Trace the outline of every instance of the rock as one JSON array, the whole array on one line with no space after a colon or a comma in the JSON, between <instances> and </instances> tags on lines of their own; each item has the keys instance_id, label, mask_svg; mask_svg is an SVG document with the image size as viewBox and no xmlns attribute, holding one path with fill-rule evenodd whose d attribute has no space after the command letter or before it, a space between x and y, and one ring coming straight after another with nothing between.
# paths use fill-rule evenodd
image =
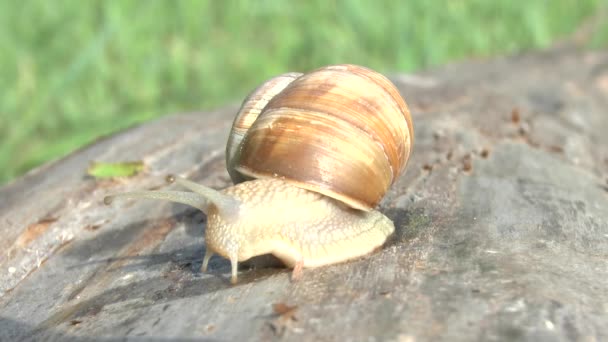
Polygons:
<instances>
[{"instance_id":1,"label":"rock","mask_svg":"<svg viewBox=\"0 0 608 342\"><path fill-rule=\"evenodd\" d=\"M100 338L198 338L228 340L463 340L608 340L608 86L608 52L555 51L463 63L413 75L392 76L415 114L416 146L406 173L392 188L379 208L396 222L397 234L380 252L352 262L305 271L302 280L290 283L288 270L276 267L241 270L237 286L229 285L229 262L220 258L212 259L210 274L199 273L203 250L204 215L182 205L151 201L132 201L123 207L102 205L104 195L125 190L164 187L163 175L174 172L219 189L230 184L223 160L225 138L236 108L166 117L103 139L65 158L38 168L0 190L0 249L7 251L0 256L0 340L96 340ZM90 162L144 160L147 171L131 179L105 181L88 178L84 173Z\"/></svg>"}]
</instances>

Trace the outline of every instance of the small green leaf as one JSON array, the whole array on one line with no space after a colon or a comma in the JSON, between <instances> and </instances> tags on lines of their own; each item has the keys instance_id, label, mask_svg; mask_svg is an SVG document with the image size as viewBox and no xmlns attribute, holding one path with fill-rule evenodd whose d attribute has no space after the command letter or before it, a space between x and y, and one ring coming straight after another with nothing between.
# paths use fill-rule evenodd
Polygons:
<instances>
[{"instance_id":1,"label":"small green leaf","mask_svg":"<svg viewBox=\"0 0 608 342\"><path fill-rule=\"evenodd\" d=\"M110 163L98 162L94 162L88 167L87 174L96 178L128 177L134 176L140 172L144 169L144 163L141 161L136 161L132 162Z\"/></svg>"}]
</instances>

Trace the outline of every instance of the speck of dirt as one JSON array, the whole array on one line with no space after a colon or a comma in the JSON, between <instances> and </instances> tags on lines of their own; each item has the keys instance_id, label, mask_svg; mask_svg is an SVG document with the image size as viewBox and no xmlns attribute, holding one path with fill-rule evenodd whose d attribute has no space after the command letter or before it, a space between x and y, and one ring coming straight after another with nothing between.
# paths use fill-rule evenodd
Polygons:
<instances>
[{"instance_id":1,"label":"speck of dirt","mask_svg":"<svg viewBox=\"0 0 608 342\"><path fill-rule=\"evenodd\" d=\"M563 153L564 151L564 149L560 146L554 145L552 145L548 147L549 151L555 153Z\"/></svg>"},{"instance_id":2,"label":"speck of dirt","mask_svg":"<svg viewBox=\"0 0 608 342\"><path fill-rule=\"evenodd\" d=\"M466 154L463 158L462 163L463 161L463 171L468 172L470 172L472 169L472 163L471 156L468 154Z\"/></svg>"},{"instance_id":3,"label":"speck of dirt","mask_svg":"<svg viewBox=\"0 0 608 342\"><path fill-rule=\"evenodd\" d=\"M471 171L472 169L472 164L470 160L465 160L463 164L463 170L467 172Z\"/></svg>"},{"instance_id":4,"label":"speck of dirt","mask_svg":"<svg viewBox=\"0 0 608 342\"><path fill-rule=\"evenodd\" d=\"M269 325L274 334L279 336L283 335L289 325L293 322L297 321L295 314L298 308L297 306L291 306L285 303L276 303L271 305L274 313L277 317L273 321L269 322Z\"/></svg>"},{"instance_id":5,"label":"speck of dirt","mask_svg":"<svg viewBox=\"0 0 608 342\"><path fill-rule=\"evenodd\" d=\"M379 295L385 298L390 298L392 293L390 290L383 290L385 291L381 291L380 290Z\"/></svg>"},{"instance_id":6,"label":"speck of dirt","mask_svg":"<svg viewBox=\"0 0 608 342\"><path fill-rule=\"evenodd\" d=\"M426 164L426 163L422 166L423 170L427 171L431 171L433 167L431 164Z\"/></svg>"},{"instance_id":7,"label":"speck of dirt","mask_svg":"<svg viewBox=\"0 0 608 342\"><path fill-rule=\"evenodd\" d=\"M92 225L88 225L84 227L85 230L90 231L94 231L98 230L101 226L101 224L90 224Z\"/></svg>"},{"instance_id":8,"label":"speck of dirt","mask_svg":"<svg viewBox=\"0 0 608 342\"><path fill-rule=\"evenodd\" d=\"M518 124L520 121L521 120L520 113L519 109L516 107L512 109L511 114L511 122L515 124Z\"/></svg>"},{"instance_id":9,"label":"speck of dirt","mask_svg":"<svg viewBox=\"0 0 608 342\"><path fill-rule=\"evenodd\" d=\"M285 318L292 318L294 313L297 309L297 306L292 306L288 305L285 303L274 303L276 304L272 304L273 311L274 313L284 317Z\"/></svg>"},{"instance_id":10,"label":"speck of dirt","mask_svg":"<svg viewBox=\"0 0 608 342\"><path fill-rule=\"evenodd\" d=\"M482 158L486 159L489 155L489 150L484 148L484 149L481 150L480 155Z\"/></svg>"},{"instance_id":11,"label":"speck of dirt","mask_svg":"<svg viewBox=\"0 0 608 342\"><path fill-rule=\"evenodd\" d=\"M76 319L72 320L68 323L72 326L75 326L80 324L81 322L82 324L82 320L79 320Z\"/></svg>"},{"instance_id":12,"label":"speck of dirt","mask_svg":"<svg viewBox=\"0 0 608 342\"><path fill-rule=\"evenodd\" d=\"M527 132L525 128L523 127L519 127L518 132L521 136L525 136Z\"/></svg>"}]
</instances>

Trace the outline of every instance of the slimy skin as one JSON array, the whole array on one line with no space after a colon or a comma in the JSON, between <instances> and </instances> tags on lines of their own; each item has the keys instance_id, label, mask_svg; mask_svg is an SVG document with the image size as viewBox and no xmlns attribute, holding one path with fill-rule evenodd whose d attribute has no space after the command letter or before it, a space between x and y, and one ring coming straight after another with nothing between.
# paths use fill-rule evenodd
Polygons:
<instances>
[{"instance_id":1,"label":"slimy skin","mask_svg":"<svg viewBox=\"0 0 608 342\"><path fill-rule=\"evenodd\" d=\"M297 187L279 179L260 179L249 181L218 191L203 186L180 178L170 179L194 192L156 191L136 192L120 194L106 198L106 204L113 197L162 199L188 204L204 211L208 216L205 234L206 250L202 270L206 270L210 258L214 253L230 259L232 267L231 283L237 283L237 262L247 260L255 256L266 254L273 254L289 267L294 268L294 278L298 277L303 267L310 268L342 262L368 254L384 244L385 240L395 231L393 222L377 210L365 211L353 209L329 197Z\"/></svg>"},{"instance_id":2,"label":"slimy skin","mask_svg":"<svg viewBox=\"0 0 608 342\"><path fill-rule=\"evenodd\" d=\"M292 269L300 262L302 267L309 268L337 263L365 255L382 245L395 229L392 221L378 211L362 211L349 208L333 199L310 191L299 188L277 179L262 179L240 183L221 192L238 200L241 204L235 216L224 217L212 208L208 215L208 224L205 236L208 252L216 253L231 260L244 261L251 257L271 253ZM233 277L236 281L236 271L233 266Z\"/></svg>"}]
</instances>

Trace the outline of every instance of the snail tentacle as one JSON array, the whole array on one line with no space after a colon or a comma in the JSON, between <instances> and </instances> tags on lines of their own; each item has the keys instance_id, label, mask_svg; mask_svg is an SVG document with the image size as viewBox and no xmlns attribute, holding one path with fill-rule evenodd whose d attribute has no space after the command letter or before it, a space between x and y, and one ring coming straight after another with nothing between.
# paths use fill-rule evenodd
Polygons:
<instances>
[{"instance_id":1,"label":"snail tentacle","mask_svg":"<svg viewBox=\"0 0 608 342\"><path fill-rule=\"evenodd\" d=\"M202 264L201 269L202 272L206 272L208 268L208 264L210 259L214 254L209 247L207 247L205 253Z\"/></svg>"},{"instance_id":2,"label":"snail tentacle","mask_svg":"<svg viewBox=\"0 0 608 342\"><path fill-rule=\"evenodd\" d=\"M219 214L224 218L233 218L238 216L238 211L241 205L240 201L233 197L216 190L180 177L170 176L176 184L180 185L200 195L215 206ZM207 215L207 211L203 210Z\"/></svg>"},{"instance_id":3,"label":"snail tentacle","mask_svg":"<svg viewBox=\"0 0 608 342\"><path fill-rule=\"evenodd\" d=\"M111 195L104 197L104 204L109 205L116 199L138 199L143 198L147 199L164 200L185 204L199 209L204 212L208 212L209 202L206 198L199 194L191 192L171 191L135 191L131 192L128 192Z\"/></svg>"},{"instance_id":4,"label":"snail tentacle","mask_svg":"<svg viewBox=\"0 0 608 342\"><path fill-rule=\"evenodd\" d=\"M238 252L234 251L236 252L231 253L230 257L229 257L231 264L231 282L232 284L236 284L238 280L238 275L237 277L238 271Z\"/></svg>"},{"instance_id":5,"label":"snail tentacle","mask_svg":"<svg viewBox=\"0 0 608 342\"><path fill-rule=\"evenodd\" d=\"M172 176L168 176L178 184L183 186L194 192L172 191L140 191L128 192L106 196L103 203L110 205L115 198L128 199L144 198L170 201L189 205L201 210L208 215L213 206L220 216L226 219L234 218L238 217L238 212L241 204L236 198L213 189L184 179Z\"/></svg>"}]
</instances>

